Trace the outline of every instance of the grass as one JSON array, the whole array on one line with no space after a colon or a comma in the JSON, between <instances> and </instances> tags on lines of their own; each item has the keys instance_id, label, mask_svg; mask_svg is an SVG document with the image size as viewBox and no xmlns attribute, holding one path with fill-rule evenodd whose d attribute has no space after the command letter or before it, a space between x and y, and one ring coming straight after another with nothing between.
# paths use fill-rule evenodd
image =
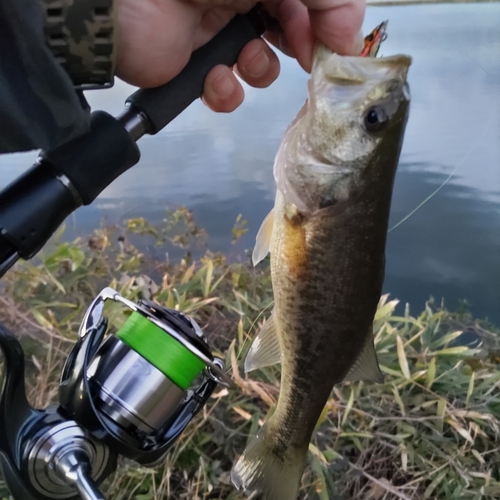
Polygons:
<instances>
[{"instance_id":1,"label":"grass","mask_svg":"<svg viewBox=\"0 0 500 500\"><path fill-rule=\"evenodd\" d=\"M238 390L217 389L209 403L174 446L161 466L150 470L124 460L117 473L102 486L110 500L243 499L229 483L230 466L269 413L273 411L279 394L279 367L268 368L245 377L241 366L252 339L272 307L272 293L268 267L253 269L248 262L228 263L224 256L206 251L203 257L195 261L188 255L174 263L152 260L137 248L153 243L171 249L173 245L191 250L207 236L197 228L188 210L182 209L170 215L162 228L152 228L142 218L129 221L124 229L113 228L97 230L90 238L52 245L35 263L21 263L1 281L0 320L20 337L27 354L28 388L31 403L41 408L56 399L58 379L67 352L71 347L84 311L92 299L105 286L111 286L130 299L145 297L194 316L206 332L214 349L225 358ZM500 497L500 352L495 329L463 314L452 313L429 303L421 314L413 317L407 308L402 317L395 314L396 301L383 296L374 323L375 340L385 384L344 383L335 387L311 441L308 465L302 480L301 499L359 499L372 500L407 499L487 499ZM235 240L246 231L240 217L233 232ZM112 323L120 322L121 310L108 310ZM472 337L477 340L473 348L463 343ZM0 495L9 496L4 487Z\"/></svg>"}]
</instances>

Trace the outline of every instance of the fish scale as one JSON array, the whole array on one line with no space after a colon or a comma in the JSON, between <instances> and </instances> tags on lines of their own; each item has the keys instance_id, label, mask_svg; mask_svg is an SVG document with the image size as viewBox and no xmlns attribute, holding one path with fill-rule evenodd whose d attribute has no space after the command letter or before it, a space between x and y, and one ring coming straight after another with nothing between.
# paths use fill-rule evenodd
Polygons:
<instances>
[{"instance_id":1,"label":"fish scale","mask_svg":"<svg viewBox=\"0 0 500 500\"><path fill-rule=\"evenodd\" d=\"M316 237L309 245L308 280L298 286L287 271L287 261L279 257L283 254L280 247L286 243L286 239L277 237L277 242L271 248L271 265L273 269L273 283L276 305L275 312L278 324L283 325L281 335L283 352L297 353L282 365L282 377L280 401L273 418L278 433L296 434L291 440L302 448L307 447L311 433L331 392L332 385L342 380L352 364L369 331L378 301L382 278L380 271L383 266L381 258L385 244L385 228L376 228L382 251L374 251L372 262L366 262L365 254L348 250L358 245L354 237L350 245L345 245L345 239L339 249L335 243L335 233L344 230L336 217L332 216L330 225L325 225L323 216L321 232L310 230ZM289 411L288 407L297 407L294 398L298 392L307 394L307 403L304 408L308 415L307 425L301 415ZM348 283L333 280L325 283L324 276L330 274L331 261L335 261L339 277L350 276ZM360 292L360 287L372 291L367 298ZM349 225L357 222L349 212ZM366 274L366 266L372 270L370 280ZM291 391L290 404L287 400L287 387ZM349 270L354 267L361 279L356 279L356 274ZM343 324L349 324L347 329L338 328ZM363 207L359 211L364 219ZM358 236L361 232L354 232L353 236ZM346 337L350 342L344 346ZM301 317L311 319L301 321Z\"/></svg>"}]
</instances>

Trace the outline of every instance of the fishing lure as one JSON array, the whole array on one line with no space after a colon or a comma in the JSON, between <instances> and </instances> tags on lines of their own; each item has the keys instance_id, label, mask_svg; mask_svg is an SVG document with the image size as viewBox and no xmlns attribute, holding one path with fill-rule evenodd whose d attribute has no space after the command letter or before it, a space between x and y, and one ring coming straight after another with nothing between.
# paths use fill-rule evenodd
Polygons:
<instances>
[{"instance_id":1,"label":"fishing lure","mask_svg":"<svg viewBox=\"0 0 500 500\"><path fill-rule=\"evenodd\" d=\"M362 57L376 57L378 53L381 43L388 37L386 32L388 21L384 21L379 25L369 34L364 38L364 47L360 55Z\"/></svg>"}]
</instances>

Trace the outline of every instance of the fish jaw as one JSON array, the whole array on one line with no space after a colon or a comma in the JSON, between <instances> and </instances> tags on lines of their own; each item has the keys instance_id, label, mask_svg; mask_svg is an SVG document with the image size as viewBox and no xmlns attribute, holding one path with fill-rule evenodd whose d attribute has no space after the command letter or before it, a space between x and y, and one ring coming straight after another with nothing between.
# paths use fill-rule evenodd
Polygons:
<instances>
[{"instance_id":1,"label":"fish jaw","mask_svg":"<svg viewBox=\"0 0 500 500\"><path fill-rule=\"evenodd\" d=\"M320 45L316 50L313 68L308 85L309 93L308 100L286 133L275 160L274 174L277 185L287 202L291 203L305 216L323 208L348 199L363 189L362 182L366 166L370 164L370 157L378 155L387 134L401 136L405 126L410 98L406 81L411 58L401 55L382 58L348 57L335 54ZM368 123L370 113L379 115L380 125Z\"/></svg>"}]
</instances>

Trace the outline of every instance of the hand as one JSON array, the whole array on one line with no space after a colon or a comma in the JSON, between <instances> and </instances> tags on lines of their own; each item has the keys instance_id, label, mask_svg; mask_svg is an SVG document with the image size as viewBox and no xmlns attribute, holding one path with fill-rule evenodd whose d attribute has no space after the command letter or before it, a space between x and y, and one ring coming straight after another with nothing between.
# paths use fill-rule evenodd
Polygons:
<instances>
[{"instance_id":1,"label":"hand","mask_svg":"<svg viewBox=\"0 0 500 500\"><path fill-rule=\"evenodd\" d=\"M115 0L117 9L117 76L129 83L146 88L164 84L178 74L187 63L193 50L206 43L227 24L236 13L247 13L255 4L257 0ZM266 0L264 5L271 15L279 21L280 29L265 34L268 40L288 55L295 57L306 71L310 71L314 45L318 40L337 53L349 55L359 54L362 48L361 28L365 9L365 0ZM278 76L280 67L278 57L262 39L256 39L247 44L242 51L233 70L221 64L212 69L205 80L203 100L214 111L231 112L243 102L244 92L233 71L251 86L261 88L269 86Z\"/></svg>"}]
</instances>

